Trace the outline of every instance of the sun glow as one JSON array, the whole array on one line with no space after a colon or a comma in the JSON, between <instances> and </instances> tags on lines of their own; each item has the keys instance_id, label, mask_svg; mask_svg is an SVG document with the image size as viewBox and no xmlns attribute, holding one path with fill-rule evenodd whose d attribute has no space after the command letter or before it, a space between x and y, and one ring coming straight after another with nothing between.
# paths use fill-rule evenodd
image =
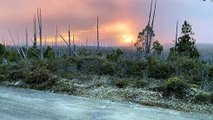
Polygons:
<instances>
[{"instance_id":1,"label":"sun glow","mask_svg":"<svg viewBox=\"0 0 213 120\"><path fill-rule=\"evenodd\" d=\"M133 35L129 34L124 34L122 37L123 42L127 44L131 43L132 42L134 38Z\"/></svg>"},{"instance_id":2,"label":"sun glow","mask_svg":"<svg viewBox=\"0 0 213 120\"><path fill-rule=\"evenodd\" d=\"M113 22L115 23L105 25L103 28L104 28L104 32L108 33L108 36L115 36L115 38L113 39L117 40L117 43L122 46L127 46L131 44L136 39L134 35L134 28L132 27L133 25L127 22Z\"/></svg>"}]
</instances>

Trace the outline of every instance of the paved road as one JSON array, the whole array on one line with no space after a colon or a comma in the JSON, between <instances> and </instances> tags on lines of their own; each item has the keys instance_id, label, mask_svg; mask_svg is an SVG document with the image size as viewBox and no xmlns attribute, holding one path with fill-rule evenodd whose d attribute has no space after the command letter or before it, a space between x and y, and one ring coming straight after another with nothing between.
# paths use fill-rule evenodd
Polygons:
<instances>
[{"instance_id":1,"label":"paved road","mask_svg":"<svg viewBox=\"0 0 213 120\"><path fill-rule=\"evenodd\" d=\"M213 116L202 115L185 113L169 110L164 109L147 107L134 104L130 104L116 103L108 101L98 100L94 99L90 99L79 97L42 92L31 90L22 89L8 88L0 87L0 120L213 120Z\"/></svg>"}]
</instances>

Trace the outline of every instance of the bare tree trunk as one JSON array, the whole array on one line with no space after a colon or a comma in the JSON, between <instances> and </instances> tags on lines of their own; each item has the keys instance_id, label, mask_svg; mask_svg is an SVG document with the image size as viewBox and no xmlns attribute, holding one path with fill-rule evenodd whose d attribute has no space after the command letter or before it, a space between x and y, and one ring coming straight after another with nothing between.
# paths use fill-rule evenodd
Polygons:
<instances>
[{"instance_id":1,"label":"bare tree trunk","mask_svg":"<svg viewBox=\"0 0 213 120\"><path fill-rule=\"evenodd\" d=\"M150 31L150 24L152 12L153 0L151 0L150 7L150 11L149 15L148 24L145 29L146 29L146 35L145 48L144 53L145 51L144 56L146 59L148 55L149 43L149 39L150 35L149 37ZM143 43L142 42L142 44L143 44ZM142 54L143 54L143 53L142 52Z\"/></svg>"},{"instance_id":2,"label":"bare tree trunk","mask_svg":"<svg viewBox=\"0 0 213 120\"><path fill-rule=\"evenodd\" d=\"M178 39L178 21L177 21L176 25L176 29L175 42L175 50L176 48L176 47Z\"/></svg>"},{"instance_id":3,"label":"bare tree trunk","mask_svg":"<svg viewBox=\"0 0 213 120\"><path fill-rule=\"evenodd\" d=\"M56 29L55 42L55 47L57 47L58 35L58 25L56 25Z\"/></svg>"},{"instance_id":4,"label":"bare tree trunk","mask_svg":"<svg viewBox=\"0 0 213 120\"><path fill-rule=\"evenodd\" d=\"M86 37L86 43L85 46L87 50L88 44L88 37Z\"/></svg>"},{"instance_id":5,"label":"bare tree trunk","mask_svg":"<svg viewBox=\"0 0 213 120\"><path fill-rule=\"evenodd\" d=\"M39 9L37 9L37 13L38 21L39 30L40 44L40 51L39 49L40 56L40 60L43 60L44 59L43 55L43 51L42 40L42 17L41 8Z\"/></svg>"},{"instance_id":6,"label":"bare tree trunk","mask_svg":"<svg viewBox=\"0 0 213 120\"><path fill-rule=\"evenodd\" d=\"M5 38L4 40L3 38L3 43L6 48L7 45Z\"/></svg>"},{"instance_id":7,"label":"bare tree trunk","mask_svg":"<svg viewBox=\"0 0 213 120\"><path fill-rule=\"evenodd\" d=\"M76 47L75 40L75 35L73 33L73 50L76 51Z\"/></svg>"},{"instance_id":8,"label":"bare tree trunk","mask_svg":"<svg viewBox=\"0 0 213 120\"><path fill-rule=\"evenodd\" d=\"M149 17L148 24L146 28L146 39L145 54L145 58L147 58L150 53L151 49L151 47L153 40L154 30L153 29L155 17L157 5L157 0L155 0L155 3L153 15L152 12L153 4L153 0L151 0L150 8L150 12ZM151 24L150 26L150 22L151 20ZM151 17L152 16L152 19Z\"/></svg>"},{"instance_id":9,"label":"bare tree trunk","mask_svg":"<svg viewBox=\"0 0 213 120\"><path fill-rule=\"evenodd\" d=\"M37 33L36 20L36 15L35 15L33 20L34 26L34 35L33 48L37 48Z\"/></svg>"},{"instance_id":10,"label":"bare tree trunk","mask_svg":"<svg viewBox=\"0 0 213 120\"><path fill-rule=\"evenodd\" d=\"M151 0L150 7L150 11L149 15L148 26L150 26L150 24L152 12L153 0Z\"/></svg>"},{"instance_id":11,"label":"bare tree trunk","mask_svg":"<svg viewBox=\"0 0 213 120\"><path fill-rule=\"evenodd\" d=\"M156 11L157 4L157 0L155 0L155 4L153 16L150 30L150 33L149 40L150 38L149 42L148 49L148 54L150 54L151 47L153 39L154 31L153 26L154 28L154 23Z\"/></svg>"},{"instance_id":12,"label":"bare tree trunk","mask_svg":"<svg viewBox=\"0 0 213 120\"><path fill-rule=\"evenodd\" d=\"M44 47L47 48L47 38L45 36L44 43Z\"/></svg>"},{"instance_id":13,"label":"bare tree trunk","mask_svg":"<svg viewBox=\"0 0 213 120\"><path fill-rule=\"evenodd\" d=\"M28 41L28 29L26 27L26 50L28 51L29 46L28 43L29 39Z\"/></svg>"},{"instance_id":14,"label":"bare tree trunk","mask_svg":"<svg viewBox=\"0 0 213 120\"><path fill-rule=\"evenodd\" d=\"M58 38L58 25L56 25L56 29L55 42L55 57L61 56L59 54L58 44L57 46Z\"/></svg>"},{"instance_id":15,"label":"bare tree trunk","mask_svg":"<svg viewBox=\"0 0 213 120\"><path fill-rule=\"evenodd\" d=\"M1 44L4 45L4 40L5 42L3 34L2 37Z\"/></svg>"},{"instance_id":16,"label":"bare tree trunk","mask_svg":"<svg viewBox=\"0 0 213 120\"><path fill-rule=\"evenodd\" d=\"M97 15L97 47L98 51L100 48L99 43L100 45L99 40L99 17Z\"/></svg>"},{"instance_id":17,"label":"bare tree trunk","mask_svg":"<svg viewBox=\"0 0 213 120\"><path fill-rule=\"evenodd\" d=\"M69 24L68 35L68 47L71 47L71 35L70 26ZM72 52L70 50L69 53L70 57L72 54Z\"/></svg>"}]
</instances>

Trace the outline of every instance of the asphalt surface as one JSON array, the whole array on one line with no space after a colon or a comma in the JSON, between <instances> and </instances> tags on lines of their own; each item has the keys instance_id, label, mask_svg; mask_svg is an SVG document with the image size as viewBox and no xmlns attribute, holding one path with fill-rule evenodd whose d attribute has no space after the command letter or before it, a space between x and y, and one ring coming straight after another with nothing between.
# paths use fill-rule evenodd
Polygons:
<instances>
[{"instance_id":1,"label":"asphalt surface","mask_svg":"<svg viewBox=\"0 0 213 120\"><path fill-rule=\"evenodd\" d=\"M194 113L187 113L170 110L158 108L148 107L135 104L119 103L109 101L79 97L51 93L47 92L43 92L32 90L12 88L8 88L0 87L0 120L213 120L213 116L209 115L200 114Z\"/></svg>"}]
</instances>

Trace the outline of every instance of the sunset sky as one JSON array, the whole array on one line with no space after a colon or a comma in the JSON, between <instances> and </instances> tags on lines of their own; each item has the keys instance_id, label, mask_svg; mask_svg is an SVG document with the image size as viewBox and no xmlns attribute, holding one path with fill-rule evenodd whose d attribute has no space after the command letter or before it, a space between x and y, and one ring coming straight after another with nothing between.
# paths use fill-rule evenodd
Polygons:
<instances>
[{"instance_id":1,"label":"sunset sky","mask_svg":"<svg viewBox=\"0 0 213 120\"><path fill-rule=\"evenodd\" d=\"M63 35L66 39L69 24L71 27L71 32L76 34L77 44L85 44L86 36L90 45L95 45L96 35L96 16L99 16L100 20L100 40L102 45L115 46L128 46L131 44L131 40L135 42L138 32L140 31L146 26L148 19L150 0L0 0L0 40L2 43L2 39L7 41L7 44L12 44L12 41L7 30L7 25L11 30L14 38L17 38L17 32L19 33L20 39L25 37L25 29L28 28L29 32L29 36L32 40L33 32L33 18L37 8L42 8L43 18L43 37L46 37L49 43L54 40L56 24L59 26L59 33ZM158 0L154 29L156 36L154 37L162 43L170 43L174 40L176 21L179 20L180 25L185 20L189 21L192 26L195 33L195 38L198 43L213 43L213 2L204 2L201 0ZM24 39L21 44L25 44Z\"/></svg>"}]
</instances>

